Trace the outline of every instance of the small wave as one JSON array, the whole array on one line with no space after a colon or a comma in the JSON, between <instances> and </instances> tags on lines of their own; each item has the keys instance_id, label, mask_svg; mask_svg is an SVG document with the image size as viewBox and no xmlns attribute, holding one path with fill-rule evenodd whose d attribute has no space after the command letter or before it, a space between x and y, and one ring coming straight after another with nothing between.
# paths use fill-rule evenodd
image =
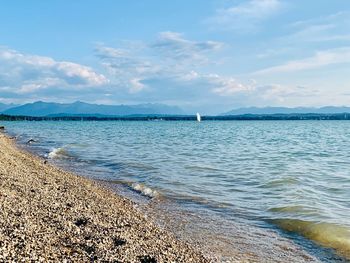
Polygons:
<instances>
[{"instance_id":1,"label":"small wave","mask_svg":"<svg viewBox=\"0 0 350 263\"><path fill-rule=\"evenodd\" d=\"M158 197L159 195L159 194L156 190L152 190L152 189L140 183L134 183L130 185L134 190L141 193L146 196L153 198L154 197Z\"/></svg>"},{"instance_id":2,"label":"small wave","mask_svg":"<svg viewBox=\"0 0 350 263\"><path fill-rule=\"evenodd\" d=\"M47 157L50 159L65 158L69 158L70 156L67 151L63 148L55 148L50 152L48 153Z\"/></svg>"},{"instance_id":3,"label":"small wave","mask_svg":"<svg viewBox=\"0 0 350 263\"><path fill-rule=\"evenodd\" d=\"M340 255L344 256L348 259L350 259L350 229L344 226L336 225L338 224L325 223L313 222L294 219L277 219L271 221L275 224L286 231L298 233L309 239L310 239L324 246L332 248L336 250Z\"/></svg>"},{"instance_id":4,"label":"small wave","mask_svg":"<svg viewBox=\"0 0 350 263\"><path fill-rule=\"evenodd\" d=\"M307 207L299 205L290 205L292 206L287 206L273 207L267 210L270 212L274 212L273 213L285 215L288 214L293 214L304 215L317 214L317 209L311 207Z\"/></svg>"},{"instance_id":5,"label":"small wave","mask_svg":"<svg viewBox=\"0 0 350 263\"><path fill-rule=\"evenodd\" d=\"M198 171L221 171L220 169L210 166L194 165L190 165L192 166L185 166L186 169Z\"/></svg>"},{"instance_id":6,"label":"small wave","mask_svg":"<svg viewBox=\"0 0 350 263\"><path fill-rule=\"evenodd\" d=\"M268 182L261 185L260 188L274 188L278 187L285 186L295 185L299 183L298 179L290 177L286 177L284 178L283 178L272 180Z\"/></svg>"}]
</instances>

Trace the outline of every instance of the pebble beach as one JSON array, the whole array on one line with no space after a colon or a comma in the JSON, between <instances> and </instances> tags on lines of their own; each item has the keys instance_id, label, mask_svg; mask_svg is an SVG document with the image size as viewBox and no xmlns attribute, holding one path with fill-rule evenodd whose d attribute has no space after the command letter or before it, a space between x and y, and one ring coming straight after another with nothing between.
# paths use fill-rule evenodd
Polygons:
<instances>
[{"instance_id":1,"label":"pebble beach","mask_svg":"<svg viewBox=\"0 0 350 263\"><path fill-rule=\"evenodd\" d=\"M49 164L45 160L20 149L16 146L15 141L4 134L0 134L0 262L149 262L210 262L201 253L189 245L177 239L170 233L157 226L137 209L132 201L118 195L94 181L64 171Z\"/></svg>"}]
</instances>

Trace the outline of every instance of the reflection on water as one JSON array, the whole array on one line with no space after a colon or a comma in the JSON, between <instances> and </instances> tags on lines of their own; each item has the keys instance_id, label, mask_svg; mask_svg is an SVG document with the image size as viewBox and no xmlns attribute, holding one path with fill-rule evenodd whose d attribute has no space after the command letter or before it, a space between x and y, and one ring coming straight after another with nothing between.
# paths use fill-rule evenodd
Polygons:
<instances>
[{"instance_id":1,"label":"reflection on water","mask_svg":"<svg viewBox=\"0 0 350 263\"><path fill-rule=\"evenodd\" d=\"M42 122L14 122L5 124L11 132L21 136L22 142L31 138L40 141L29 146L35 151L50 158L54 163L65 166L99 180L124 183L142 194L189 204L191 203L193 212L200 206L207 214L218 213L229 222L235 221L264 229L277 227L295 241L301 236L311 240L322 246L335 249L337 253L350 258L350 171L349 167L350 147L350 122L342 121L253 121L245 122L233 121L231 122Z\"/></svg>"}]
</instances>

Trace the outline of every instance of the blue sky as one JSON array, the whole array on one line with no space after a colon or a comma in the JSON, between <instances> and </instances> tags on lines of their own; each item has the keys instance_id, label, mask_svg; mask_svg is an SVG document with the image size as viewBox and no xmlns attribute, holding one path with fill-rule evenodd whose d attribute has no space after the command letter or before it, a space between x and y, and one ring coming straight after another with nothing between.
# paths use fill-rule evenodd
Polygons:
<instances>
[{"instance_id":1,"label":"blue sky","mask_svg":"<svg viewBox=\"0 0 350 263\"><path fill-rule=\"evenodd\" d=\"M151 0L144 1L82 0L69 1L59 0L44 1L40 0L6 0L1 3L0 16L0 102L26 103L38 100L64 102L70 102L78 100L95 103L114 104L163 103L181 106L189 112L219 113L234 108L250 106L301 106L350 105L350 0L320 0L316 1L286 0L181 0L173 1Z\"/></svg>"}]
</instances>

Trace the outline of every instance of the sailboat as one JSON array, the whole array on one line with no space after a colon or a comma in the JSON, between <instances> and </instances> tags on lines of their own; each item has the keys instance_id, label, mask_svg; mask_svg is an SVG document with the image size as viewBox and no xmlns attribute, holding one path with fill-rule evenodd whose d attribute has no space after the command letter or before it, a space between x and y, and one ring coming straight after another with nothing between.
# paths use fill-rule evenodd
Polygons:
<instances>
[{"instance_id":1,"label":"sailboat","mask_svg":"<svg viewBox=\"0 0 350 263\"><path fill-rule=\"evenodd\" d=\"M201 116L198 112L197 114L197 121L200 122L201 122Z\"/></svg>"}]
</instances>

